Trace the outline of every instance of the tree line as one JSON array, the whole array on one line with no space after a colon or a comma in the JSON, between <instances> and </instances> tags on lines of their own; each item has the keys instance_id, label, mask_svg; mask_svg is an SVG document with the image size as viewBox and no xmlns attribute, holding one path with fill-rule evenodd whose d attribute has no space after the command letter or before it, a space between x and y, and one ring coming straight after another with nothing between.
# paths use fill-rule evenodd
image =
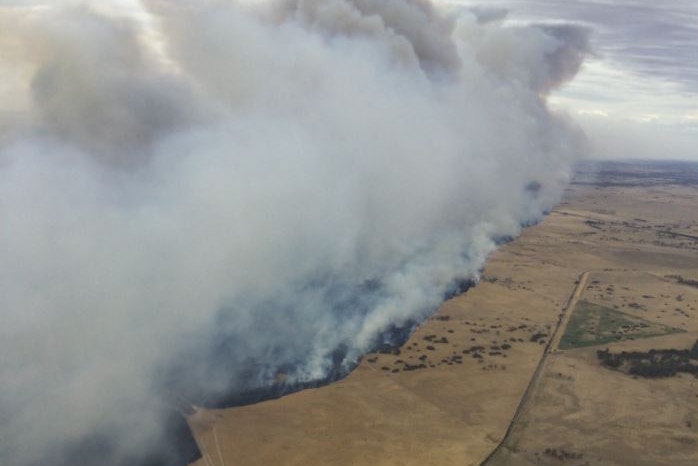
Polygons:
<instances>
[{"instance_id":1,"label":"tree line","mask_svg":"<svg viewBox=\"0 0 698 466\"><path fill-rule=\"evenodd\" d=\"M647 352L633 351L623 351L619 353L612 353L608 348L597 351L597 356L602 366L627 373L631 375L651 378L670 377L682 372L692 374L698 378L698 339L691 348L682 350L674 349L651 349Z\"/></svg>"}]
</instances>

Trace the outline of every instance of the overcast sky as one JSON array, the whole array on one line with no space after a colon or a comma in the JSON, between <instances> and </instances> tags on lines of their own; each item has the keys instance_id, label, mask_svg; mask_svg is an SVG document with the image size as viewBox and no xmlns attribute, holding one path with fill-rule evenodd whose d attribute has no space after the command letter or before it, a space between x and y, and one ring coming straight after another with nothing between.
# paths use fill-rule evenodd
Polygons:
<instances>
[{"instance_id":1,"label":"overcast sky","mask_svg":"<svg viewBox=\"0 0 698 466\"><path fill-rule=\"evenodd\" d=\"M603 158L665 158L698 159L698 83L698 2L691 0L667 0L660 2L648 0L564 0L490 0L486 2L466 0L437 0L438 4L449 4L457 8L476 6L509 11L504 20L509 24L533 22L571 22L585 24L592 28L595 57L588 60L582 71L573 82L552 96L550 104L567 112L585 129L591 142L592 156ZM27 94L23 92L31 72L22 59L27 52L16 47L11 36L0 32L0 122L19 117L27 105ZM52 3L45 0L0 0L0 30L6 30L20 18ZM100 6L118 13L132 13L137 10L138 0L113 0L109 2L100 2Z\"/></svg>"},{"instance_id":2,"label":"overcast sky","mask_svg":"<svg viewBox=\"0 0 698 466\"><path fill-rule=\"evenodd\" d=\"M99 465L133 465L132 454L149 456L165 424L163 391L203 404L278 382L280 373L289 384L333 377L391 334L425 318L458 283L475 278L500 238L512 238L558 202L573 168L590 146L593 157L696 158L695 8L687 2L663 2L664 9L625 2L490 2L477 8L464 0L437 0L446 11L437 11L421 0L284 0L242 9L237 3L264 0L147 0L149 17L136 0L0 0L0 264L0 465L75 464L54 459L58 452L81 452L80 445L115 444ZM589 61L589 32L596 32Z\"/></svg>"},{"instance_id":3,"label":"overcast sky","mask_svg":"<svg viewBox=\"0 0 698 466\"><path fill-rule=\"evenodd\" d=\"M585 145L581 133L567 119L549 111L544 98L576 74L589 50L587 30L574 25L509 27L466 12L455 22L417 1L353 0L280 1L247 10L228 0L151 0L148 4L161 39L149 25L103 14L133 15L132 2L91 0L86 7L61 7L63 0L51 0L50 6L5 3L0 26L6 124L16 127L0 136L0 410L0 465L74 464L133 465L140 451L147 458L156 446L168 419L165 393L209 407L240 393L284 381L290 385L342 375L367 351L429 316L447 294L474 279L500 238L512 238L556 204ZM99 452L99 461L60 457Z\"/></svg>"},{"instance_id":4,"label":"overcast sky","mask_svg":"<svg viewBox=\"0 0 698 466\"><path fill-rule=\"evenodd\" d=\"M669 0L658 2L647 0L519 0L489 0L485 2L453 0L454 5L481 5L508 10L507 22L573 22L587 25L593 29L592 42L596 55L587 62L578 76L551 99L551 103L568 111L585 129L593 144L593 155L597 157L622 158L677 158L698 160L698 52L698 2L691 0Z\"/></svg>"}]
</instances>

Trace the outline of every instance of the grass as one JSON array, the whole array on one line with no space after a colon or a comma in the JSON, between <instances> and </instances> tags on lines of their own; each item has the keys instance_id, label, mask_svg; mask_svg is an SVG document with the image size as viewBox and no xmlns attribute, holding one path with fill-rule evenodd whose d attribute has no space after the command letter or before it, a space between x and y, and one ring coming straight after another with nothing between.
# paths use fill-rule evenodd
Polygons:
<instances>
[{"instance_id":1,"label":"grass","mask_svg":"<svg viewBox=\"0 0 698 466\"><path fill-rule=\"evenodd\" d=\"M644 338L681 332L679 329L647 321L588 301L582 300L576 305L559 345L560 350L599 345L626 340Z\"/></svg>"}]
</instances>

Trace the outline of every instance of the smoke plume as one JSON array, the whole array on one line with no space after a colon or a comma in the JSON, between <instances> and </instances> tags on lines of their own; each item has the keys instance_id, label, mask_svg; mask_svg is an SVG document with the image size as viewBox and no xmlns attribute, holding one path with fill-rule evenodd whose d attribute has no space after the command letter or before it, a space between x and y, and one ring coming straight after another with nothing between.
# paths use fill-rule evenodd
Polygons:
<instances>
[{"instance_id":1,"label":"smoke plume","mask_svg":"<svg viewBox=\"0 0 698 466\"><path fill-rule=\"evenodd\" d=\"M166 435L165 408L173 397L215 406L228 395L278 383L304 383L346 370L394 329L407 328L432 313L458 280L473 279L499 238L512 237L556 203L584 140L569 121L548 111L545 96L575 75L588 51L586 30L571 25L515 27L465 11L450 13L425 0L284 0L263 2L152 0L135 20L103 11L97 3L53 3L26 16L20 27L0 34L18 34L33 72L29 115L0 138L0 382L0 463L4 465L62 464L77 448L99 450L99 465L133 464L149 456Z\"/></svg>"}]
</instances>

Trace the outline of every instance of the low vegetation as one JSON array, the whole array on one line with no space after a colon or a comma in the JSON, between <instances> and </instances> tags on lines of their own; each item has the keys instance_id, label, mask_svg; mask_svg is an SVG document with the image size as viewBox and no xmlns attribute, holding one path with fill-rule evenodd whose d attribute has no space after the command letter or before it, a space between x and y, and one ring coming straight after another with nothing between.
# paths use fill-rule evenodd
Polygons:
<instances>
[{"instance_id":1,"label":"low vegetation","mask_svg":"<svg viewBox=\"0 0 698 466\"><path fill-rule=\"evenodd\" d=\"M684 285L690 286L696 288L698 288L698 280L691 279L687 279L680 275L667 275L666 278L673 279L679 284Z\"/></svg>"},{"instance_id":2,"label":"low vegetation","mask_svg":"<svg viewBox=\"0 0 698 466\"><path fill-rule=\"evenodd\" d=\"M670 377L682 372L692 374L698 378L698 339L690 349L679 350L675 349L651 349L646 352L635 351L629 352L612 353L607 349L597 351L597 356L603 367L624 372L631 375L651 378Z\"/></svg>"},{"instance_id":3,"label":"low vegetation","mask_svg":"<svg viewBox=\"0 0 698 466\"><path fill-rule=\"evenodd\" d=\"M560 461L571 460L582 459L584 455L580 452L570 452L563 449L549 448L544 449L544 455L552 457Z\"/></svg>"},{"instance_id":4,"label":"low vegetation","mask_svg":"<svg viewBox=\"0 0 698 466\"><path fill-rule=\"evenodd\" d=\"M643 319L587 301L581 300L576 306L559 345L560 349L569 349L603 344L620 341L663 335L680 332L680 330L660 324L647 321Z\"/></svg>"}]
</instances>

